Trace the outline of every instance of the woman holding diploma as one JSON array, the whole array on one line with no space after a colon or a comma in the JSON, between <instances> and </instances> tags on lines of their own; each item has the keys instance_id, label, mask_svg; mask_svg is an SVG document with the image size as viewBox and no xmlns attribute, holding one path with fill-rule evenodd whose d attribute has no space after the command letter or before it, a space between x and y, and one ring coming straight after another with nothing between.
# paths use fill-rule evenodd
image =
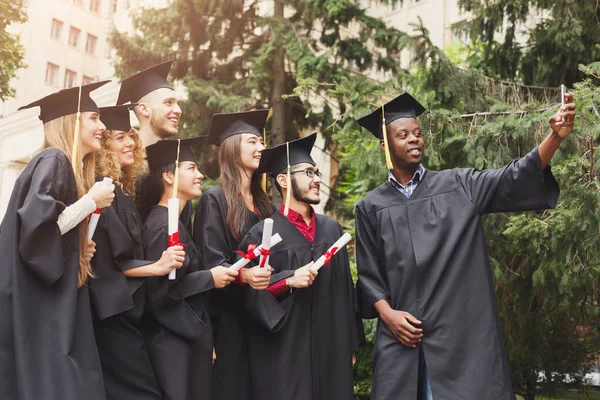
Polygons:
<instances>
[{"instance_id":1,"label":"woman holding diploma","mask_svg":"<svg viewBox=\"0 0 600 400\"><path fill-rule=\"evenodd\" d=\"M96 209L109 206L114 196L113 185L94 184L94 153L100 149L100 138L105 128L100 119L100 111L88 93L108 82L104 81L60 91L21 108L41 107L40 118L44 124L44 149L32 159L16 181L5 217L0 228L0 337L0 399L27 400L47 399L52 400L105 400L100 364L94 337L87 282L93 273L89 262L93 254L93 246L87 247L87 216Z\"/></svg>"},{"instance_id":2,"label":"woman holding diploma","mask_svg":"<svg viewBox=\"0 0 600 400\"><path fill-rule=\"evenodd\" d=\"M116 196L111 206L103 211L93 238L96 243L96 252L92 262L96 278L90 282L90 291L96 337L104 378L107 400L162 400L162 396L141 331L141 323L146 301L145 277L166 275L173 269L180 268L183 264L185 254L182 246L168 247L156 262L145 261L142 235L143 227L135 202L135 183L147 170L146 155L137 131L130 127L130 109L134 104L101 108L101 118L107 129L102 136L102 148L96 156L96 178L111 177L116 185L115 192Z\"/></svg>"},{"instance_id":3,"label":"woman holding diploma","mask_svg":"<svg viewBox=\"0 0 600 400\"><path fill-rule=\"evenodd\" d=\"M269 263L276 275L288 277L270 285L266 291L246 290L245 304L254 321L248 334L251 378L253 398L264 400L353 400L353 353L358 347L360 334L354 309L354 293L346 248L342 246L338 251L329 253L326 264L317 272L312 261L318 259L330 249L343 235L340 225L330 217L316 214L310 204L319 204L320 173L310 155L317 134L313 134L304 138L264 150L258 171L271 173L286 202L273 217L273 231L280 234L284 241L272 248ZM239 248L244 250L248 244L260 243L265 225L263 220L248 231Z\"/></svg>"},{"instance_id":4,"label":"woman holding diploma","mask_svg":"<svg viewBox=\"0 0 600 400\"><path fill-rule=\"evenodd\" d=\"M257 110L246 112L214 115L209 136L209 144L217 144L220 170L220 185L207 191L202 197L196 214L194 230L194 240L201 252L205 267L230 266L233 262L238 243L250 227L273 213L273 207L261 186L261 175L257 171L263 147L262 137L269 110ZM212 400L250 400L249 378L246 339L244 332L244 322L247 318L241 302L242 284L248 284L257 289L265 289L269 283L270 273L267 268L243 268L234 286L218 291L211 296L212 314L215 330L216 360L213 372ZM235 376L235 384L230 383Z\"/></svg>"},{"instance_id":5,"label":"woman holding diploma","mask_svg":"<svg viewBox=\"0 0 600 400\"><path fill-rule=\"evenodd\" d=\"M171 280L166 276L147 278L148 318L145 329L150 356L164 400L200 400L209 398L212 360L213 337L208 305L208 292L214 288L223 288L234 280L238 273L223 266L217 266L209 270L204 270L200 254L184 224L179 222L178 235L169 235L169 199L179 199L179 215L187 202L201 196L203 175L199 172L191 146L200 141L201 137L178 140L162 140L146 148L150 173L148 181L148 191L159 199L156 205L151 208L144 225L143 240L146 259L157 260L169 246L185 245L185 259L181 268L177 270L175 279Z\"/></svg>"}]
</instances>

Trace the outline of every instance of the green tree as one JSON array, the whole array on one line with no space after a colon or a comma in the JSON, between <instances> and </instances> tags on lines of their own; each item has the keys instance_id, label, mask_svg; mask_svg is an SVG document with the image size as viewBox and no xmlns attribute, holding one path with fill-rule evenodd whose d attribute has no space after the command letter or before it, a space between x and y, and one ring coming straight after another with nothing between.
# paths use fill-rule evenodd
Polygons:
<instances>
[{"instance_id":1,"label":"green tree","mask_svg":"<svg viewBox=\"0 0 600 400\"><path fill-rule=\"evenodd\" d=\"M570 86L584 78L578 67L580 63L586 65L600 59L600 8L596 1L534 0L530 1L514 0L485 1L479 0L459 0L459 6L474 16L468 23L471 38L474 42L483 44L481 51L470 59L489 75L511 80L517 79L528 85L558 86L561 82ZM525 43L519 40L519 35L525 35Z\"/></svg>"},{"instance_id":2,"label":"green tree","mask_svg":"<svg viewBox=\"0 0 600 400\"><path fill-rule=\"evenodd\" d=\"M373 69L396 72L398 67L392 56L401 48L403 33L387 27L382 21L369 17L353 0L321 0L315 1L289 0L259 1L237 0L173 0L167 9L144 9L132 16L136 33L132 36L120 34L117 29L113 29L110 41L117 51L117 74L123 76L168 58L174 59L173 77L183 82L189 96L183 105L183 118L184 134L196 134L206 131L212 114L256 108L273 108L269 144L278 143L297 137L299 130L309 126L326 125L333 120L330 105L319 97L323 93L320 89L309 97L288 96L301 81L312 80L334 82L350 76L354 73ZM209 176L216 176L215 169L208 171Z\"/></svg>"},{"instance_id":3,"label":"green tree","mask_svg":"<svg viewBox=\"0 0 600 400\"><path fill-rule=\"evenodd\" d=\"M24 7L23 0L0 0L0 101L3 101L14 95L14 91L10 86L10 80L15 76L18 69L25 67L23 62L24 54L24 50L19 41L18 35L11 34L6 29L10 24L23 23L26 21L26 15L24 11Z\"/></svg>"}]
</instances>

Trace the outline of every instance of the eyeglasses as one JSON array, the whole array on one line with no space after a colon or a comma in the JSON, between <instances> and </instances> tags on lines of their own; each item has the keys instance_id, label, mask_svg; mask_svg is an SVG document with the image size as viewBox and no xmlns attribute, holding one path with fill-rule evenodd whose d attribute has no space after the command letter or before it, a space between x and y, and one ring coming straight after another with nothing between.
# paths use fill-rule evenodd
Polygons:
<instances>
[{"instance_id":1,"label":"eyeglasses","mask_svg":"<svg viewBox=\"0 0 600 400\"><path fill-rule=\"evenodd\" d=\"M290 174L303 173L305 173L307 177L311 178L312 180L315 176L315 175L319 177L320 179L322 176L322 172L318 170L316 170L316 171L310 168L306 168L306 169L294 171L290 171Z\"/></svg>"}]
</instances>

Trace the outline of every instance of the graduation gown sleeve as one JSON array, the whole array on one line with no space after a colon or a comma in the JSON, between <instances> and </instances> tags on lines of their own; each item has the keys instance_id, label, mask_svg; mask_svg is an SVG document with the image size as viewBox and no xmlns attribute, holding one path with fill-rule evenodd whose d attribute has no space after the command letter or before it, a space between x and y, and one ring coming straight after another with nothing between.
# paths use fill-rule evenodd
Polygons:
<instances>
[{"instance_id":1,"label":"graduation gown sleeve","mask_svg":"<svg viewBox=\"0 0 600 400\"><path fill-rule=\"evenodd\" d=\"M177 272L175 281L170 281L167 276L147 278L149 304L153 315L162 326L190 340L198 338L203 332L209 322L203 321L201 316L206 308L206 298L192 298L214 288L214 281L210 272L197 270L199 261L197 251L190 238L190 243L184 248L186 255L183 267ZM167 214L166 207L161 207L165 209L158 211L151 210L144 229L144 242L146 258L155 260L159 259L168 246L167 221ZM180 239L183 243L183 237L186 236L183 224L180 221Z\"/></svg>"},{"instance_id":2,"label":"graduation gown sleeve","mask_svg":"<svg viewBox=\"0 0 600 400\"><path fill-rule=\"evenodd\" d=\"M68 174L64 173L71 171L70 165L59 157L46 157L39 162L32 175L30 186L22 204L16 212L21 220L19 250L25 266L46 284L50 285L63 275L65 264L50 260L60 260L63 256L61 234L57 223L58 215L67 207L60 199L64 199L68 188Z\"/></svg>"},{"instance_id":3,"label":"graduation gown sleeve","mask_svg":"<svg viewBox=\"0 0 600 400\"><path fill-rule=\"evenodd\" d=\"M503 168L478 171L471 169L461 169L457 175L467 195L478 209L480 214L496 212L505 212L537 210L556 207L559 194L559 187L551 172L550 166L542 168L537 147L523 158L511 162Z\"/></svg>"},{"instance_id":4,"label":"graduation gown sleeve","mask_svg":"<svg viewBox=\"0 0 600 400\"><path fill-rule=\"evenodd\" d=\"M90 284L90 292L92 300L92 305L96 314L100 320L119 314L134 307L133 294L144 282L144 278L127 278L122 271L153 263L152 261L135 259L133 240L112 206L102 211L93 239L96 244L96 252L92 260L92 264L96 277Z\"/></svg>"},{"instance_id":5,"label":"graduation gown sleeve","mask_svg":"<svg viewBox=\"0 0 600 400\"><path fill-rule=\"evenodd\" d=\"M380 262L376 244L377 238L370 222L359 204L355 211L356 239L357 264L361 266L361 270L360 279L356 286L357 297L363 301L357 302L357 306L363 318L370 319L377 318L378 315L373 306L378 300L385 300L389 302L390 298L389 290L386 279L386 274Z\"/></svg>"}]
</instances>

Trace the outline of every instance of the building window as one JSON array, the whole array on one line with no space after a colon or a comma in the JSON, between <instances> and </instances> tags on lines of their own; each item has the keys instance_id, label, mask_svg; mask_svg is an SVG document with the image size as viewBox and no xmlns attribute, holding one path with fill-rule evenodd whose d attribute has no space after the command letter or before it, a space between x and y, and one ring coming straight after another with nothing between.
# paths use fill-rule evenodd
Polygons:
<instances>
[{"instance_id":1,"label":"building window","mask_svg":"<svg viewBox=\"0 0 600 400\"><path fill-rule=\"evenodd\" d=\"M88 76L84 75L82 78L82 85L86 85L94 82L94 79Z\"/></svg>"},{"instance_id":2,"label":"building window","mask_svg":"<svg viewBox=\"0 0 600 400\"><path fill-rule=\"evenodd\" d=\"M56 19L52 19L51 34L51 38L55 40L60 40L61 38L62 30L63 26L63 22L60 21Z\"/></svg>"},{"instance_id":3,"label":"building window","mask_svg":"<svg viewBox=\"0 0 600 400\"><path fill-rule=\"evenodd\" d=\"M97 39L97 37L93 35L89 34L87 36L86 48L86 52L91 55L95 55Z\"/></svg>"},{"instance_id":4,"label":"building window","mask_svg":"<svg viewBox=\"0 0 600 400\"><path fill-rule=\"evenodd\" d=\"M97 13L100 13L100 0L90 0L90 11Z\"/></svg>"},{"instance_id":5,"label":"building window","mask_svg":"<svg viewBox=\"0 0 600 400\"><path fill-rule=\"evenodd\" d=\"M77 77L77 73L74 71L67 69L65 70L64 87L65 88L70 88L75 86L76 84Z\"/></svg>"},{"instance_id":6,"label":"building window","mask_svg":"<svg viewBox=\"0 0 600 400\"><path fill-rule=\"evenodd\" d=\"M109 12L110 14L111 15L117 12L118 4L118 0L110 0Z\"/></svg>"},{"instance_id":7,"label":"building window","mask_svg":"<svg viewBox=\"0 0 600 400\"><path fill-rule=\"evenodd\" d=\"M80 30L76 28L71 26L69 36L69 45L75 47L79 46L78 45L79 39L81 31Z\"/></svg>"},{"instance_id":8,"label":"building window","mask_svg":"<svg viewBox=\"0 0 600 400\"><path fill-rule=\"evenodd\" d=\"M48 62L47 65L45 81L48 85L53 86L57 86L58 75L59 71L59 66L55 64Z\"/></svg>"}]
</instances>

